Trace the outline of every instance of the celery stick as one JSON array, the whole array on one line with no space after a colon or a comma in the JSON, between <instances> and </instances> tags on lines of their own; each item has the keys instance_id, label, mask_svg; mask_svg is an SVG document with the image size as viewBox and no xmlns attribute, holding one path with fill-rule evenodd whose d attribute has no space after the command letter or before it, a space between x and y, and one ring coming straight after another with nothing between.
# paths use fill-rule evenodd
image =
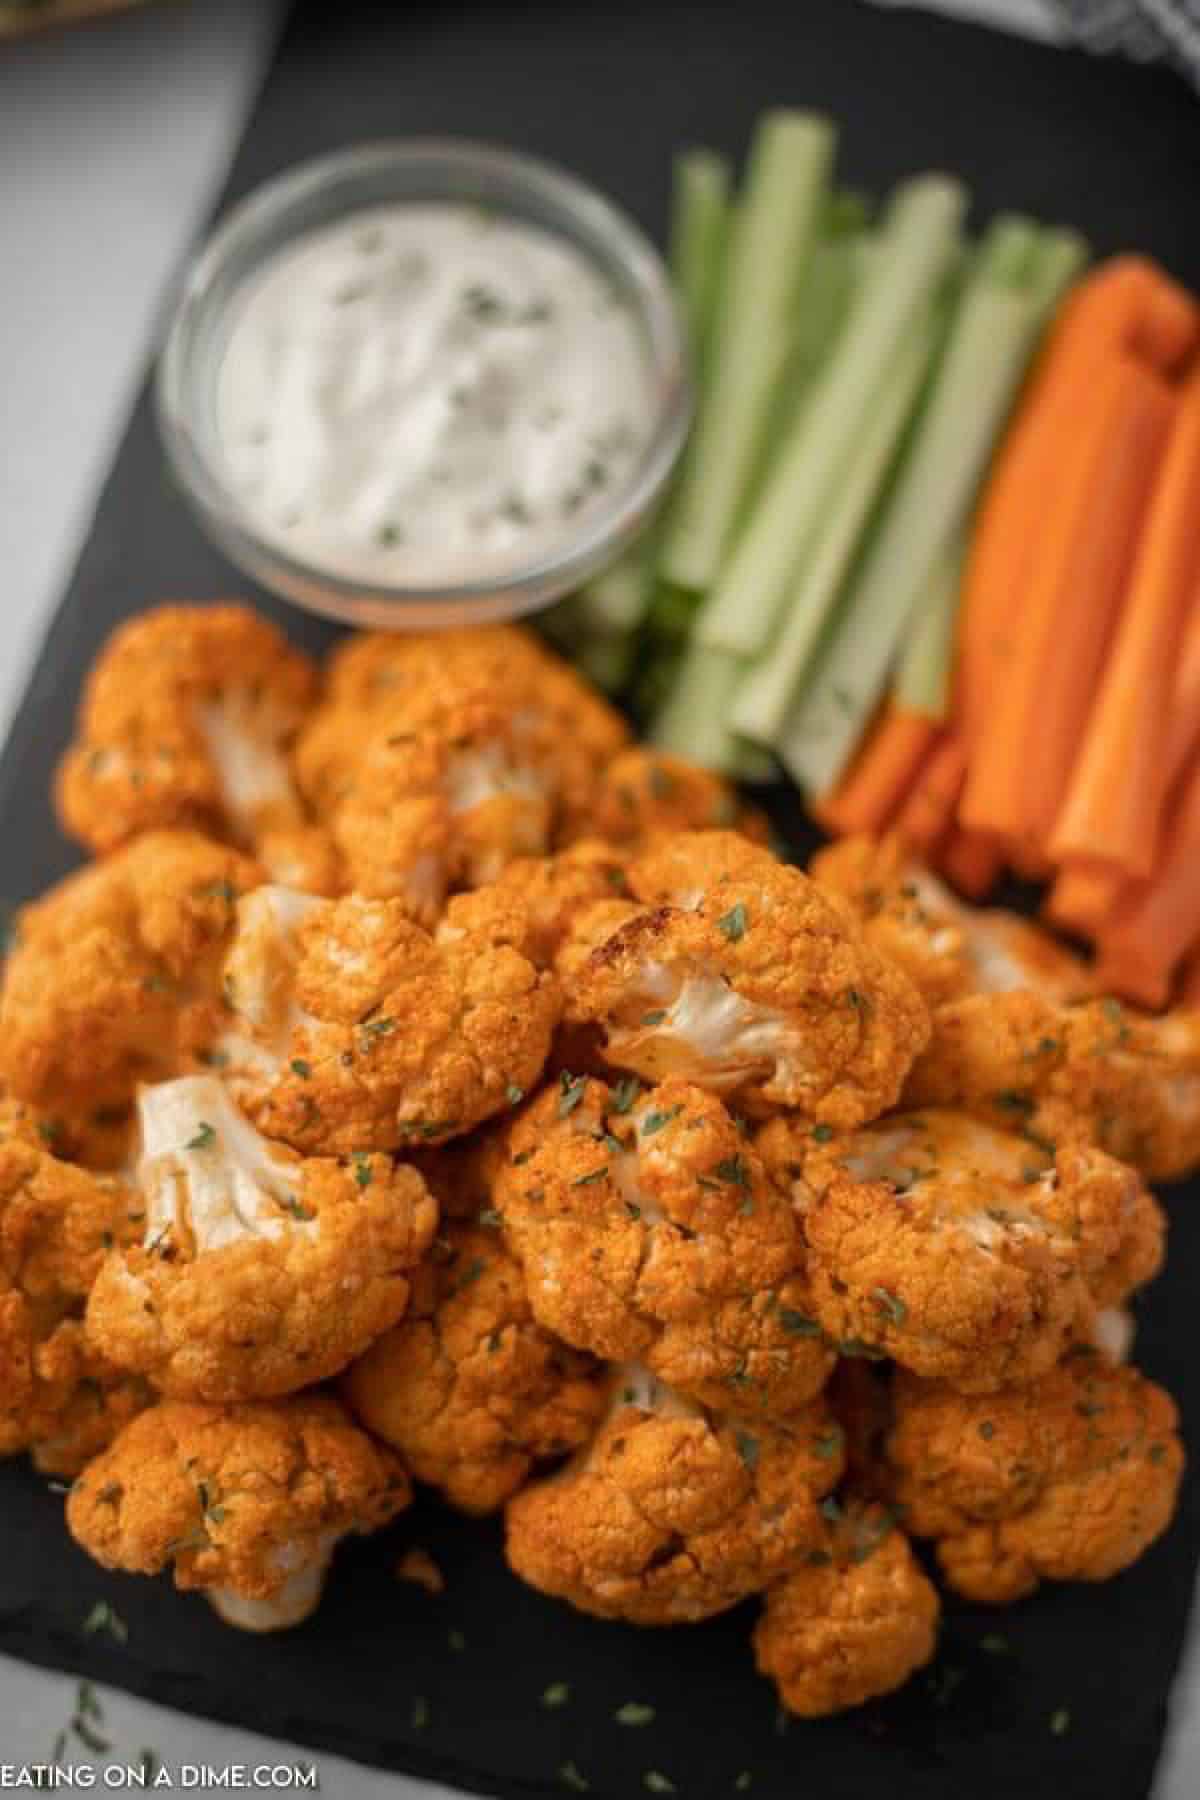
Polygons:
<instances>
[{"instance_id":1,"label":"celery stick","mask_svg":"<svg viewBox=\"0 0 1200 1800\"><path fill-rule=\"evenodd\" d=\"M965 534L957 534L949 540L931 568L896 669L892 692L897 702L907 710L941 721L947 717L956 623L965 550Z\"/></svg>"},{"instance_id":2,"label":"celery stick","mask_svg":"<svg viewBox=\"0 0 1200 1800\"><path fill-rule=\"evenodd\" d=\"M730 200L731 173L727 159L712 150L696 149L675 158L668 260L688 335L695 371L702 369L717 296L731 215Z\"/></svg>"},{"instance_id":3,"label":"celery stick","mask_svg":"<svg viewBox=\"0 0 1200 1800\"><path fill-rule=\"evenodd\" d=\"M1004 220L988 233L952 322L949 340L913 443L862 564L776 749L795 779L811 793L825 792L839 776L883 687L891 661L937 559L965 524L979 483L1035 343L1040 317L1022 284L1034 261L1019 222Z\"/></svg>"},{"instance_id":4,"label":"celery stick","mask_svg":"<svg viewBox=\"0 0 1200 1800\"><path fill-rule=\"evenodd\" d=\"M901 346L882 383L854 455L790 597L781 633L740 685L730 716L733 729L759 743L771 745L780 733L847 576L859 542L884 485L926 373L936 334L932 308Z\"/></svg>"},{"instance_id":5,"label":"celery stick","mask_svg":"<svg viewBox=\"0 0 1200 1800\"><path fill-rule=\"evenodd\" d=\"M790 313L824 203L834 140L831 124L815 115L778 110L765 115L756 130L744 191L733 227L713 330L711 372L663 545L661 571L670 582L693 589L706 589L716 573L763 430L771 389L761 370L764 357L775 356L780 332Z\"/></svg>"},{"instance_id":6,"label":"celery stick","mask_svg":"<svg viewBox=\"0 0 1200 1800\"><path fill-rule=\"evenodd\" d=\"M905 184L891 200L877 259L830 360L802 412L791 440L782 448L762 496L699 616L697 628L705 645L752 657L765 647L796 570L851 457L889 364L939 285L954 252L966 195L959 184L945 177L927 176Z\"/></svg>"},{"instance_id":7,"label":"celery stick","mask_svg":"<svg viewBox=\"0 0 1200 1800\"><path fill-rule=\"evenodd\" d=\"M1077 233L1065 228L1051 228L1044 231L1028 280L1028 292L1035 314L1035 329L1040 331L1051 319L1067 289L1082 272L1091 255L1086 240Z\"/></svg>"},{"instance_id":8,"label":"celery stick","mask_svg":"<svg viewBox=\"0 0 1200 1800\"><path fill-rule=\"evenodd\" d=\"M741 660L720 651L710 651L692 639L665 702L657 712L648 734L651 742L702 765L732 774L738 767L740 746L727 727L731 699L745 668Z\"/></svg>"}]
</instances>

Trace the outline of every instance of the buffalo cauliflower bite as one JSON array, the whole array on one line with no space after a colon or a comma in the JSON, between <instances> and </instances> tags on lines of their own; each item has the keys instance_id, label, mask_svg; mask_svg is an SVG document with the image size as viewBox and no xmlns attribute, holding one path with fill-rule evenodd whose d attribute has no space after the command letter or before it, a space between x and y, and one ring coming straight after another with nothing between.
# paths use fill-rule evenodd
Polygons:
<instances>
[{"instance_id":1,"label":"buffalo cauliflower bite","mask_svg":"<svg viewBox=\"0 0 1200 1800\"><path fill-rule=\"evenodd\" d=\"M553 747L553 818L555 833L564 841L586 830L597 773L629 740L628 726L601 696L531 634L516 626L494 626L423 634L362 633L347 640L329 659L327 702L316 711L298 742L294 765L300 786L319 817L330 820L355 793L365 756L381 736L404 732L467 701L502 706L507 722L500 739Z\"/></svg>"},{"instance_id":2,"label":"buffalo cauliflower bite","mask_svg":"<svg viewBox=\"0 0 1200 1800\"><path fill-rule=\"evenodd\" d=\"M172 1565L177 1588L203 1591L226 1623L257 1632L297 1626L317 1608L335 1545L347 1535L378 1531L408 1505L412 1493L399 1459L356 1427L334 1398L314 1393L284 1400L223 1407L166 1400L137 1417L76 1481L67 1504L68 1529L84 1550L106 1568L153 1576Z\"/></svg>"},{"instance_id":3,"label":"buffalo cauliflower bite","mask_svg":"<svg viewBox=\"0 0 1200 1800\"><path fill-rule=\"evenodd\" d=\"M979 909L962 903L933 874L912 859L896 837L877 842L867 838L849 838L820 850L809 867L814 881L850 904L870 941L908 973L932 1007L972 991L994 993L1028 990L1060 1004L1086 996L1093 988L1087 965L1034 923L1003 909Z\"/></svg>"},{"instance_id":4,"label":"buffalo cauliflower bite","mask_svg":"<svg viewBox=\"0 0 1200 1800\"><path fill-rule=\"evenodd\" d=\"M404 1321L382 1337L345 1373L343 1396L365 1427L398 1450L415 1477L438 1487L452 1504L472 1514L495 1511L523 1484L537 1463L567 1454L591 1435L605 1402L596 1364L552 1338L533 1319L521 1269L503 1247L495 1228L454 1223L416 1280L412 1304Z\"/></svg>"},{"instance_id":5,"label":"buffalo cauliflower bite","mask_svg":"<svg viewBox=\"0 0 1200 1800\"><path fill-rule=\"evenodd\" d=\"M784 1708L802 1717L821 1717L854 1707L898 1688L934 1655L941 1608L937 1592L923 1573L908 1542L885 1507L854 1498L838 1509L824 1531L824 1542L769 1591L753 1640L758 1670L774 1680Z\"/></svg>"},{"instance_id":6,"label":"buffalo cauliflower bite","mask_svg":"<svg viewBox=\"0 0 1200 1800\"><path fill-rule=\"evenodd\" d=\"M560 1009L558 985L511 946L483 935L451 934L438 942L408 918L403 903L350 897L326 902L268 887L249 896L238 908L238 928L223 970L227 1026L217 1045L226 1081L242 1108L262 1131L307 1152L351 1153L436 1143L457 1136L511 1105L535 1084L545 1062Z\"/></svg>"},{"instance_id":7,"label":"buffalo cauliflower bite","mask_svg":"<svg viewBox=\"0 0 1200 1800\"><path fill-rule=\"evenodd\" d=\"M223 1403L287 1393L334 1375L403 1315L412 1271L433 1239L438 1211L417 1170L365 1152L341 1160L302 1157L266 1141L239 1115L218 1079L205 1075L145 1088L140 1096L141 1158L137 1174L146 1212L142 1243L112 1253L98 1273L86 1316L91 1340L113 1363L144 1375L169 1396Z\"/></svg>"},{"instance_id":8,"label":"buffalo cauliflower bite","mask_svg":"<svg viewBox=\"0 0 1200 1800\"><path fill-rule=\"evenodd\" d=\"M1200 1014L1181 1011L1153 1018L1135 1013L1111 998L1061 1006L1030 992L969 996L936 1009L931 1044L913 1067L906 1087L905 1102L916 1105L952 1105L996 1121L1020 1120L1026 1132L1050 1140L1069 1133L1083 1133L1152 1180L1179 1180L1200 1164Z\"/></svg>"},{"instance_id":9,"label":"buffalo cauliflower bite","mask_svg":"<svg viewBox=\"0 0 1200 1800\"><path fill-rule=\"evenodd\" d=\"M595 908L622 907L605 936L636 909L630 901L622 858L609 844L587 838L549 857L521 858L509 863L491 884L450 898L437 931L443 941L460 932L512 942L539 968L554 967L562 947L574 939L580 918Z\"/></svg>"},{"instance_id":10,"label":"buffalo cauliflower bite","mask_svg":"<svg viewBox=\"0 0 1200 1800\"><path fill-rule=\"evenodd\" d=\"M1173 1514L1184 1461L1172 1398L1137 1372L1082 1347L1037 1381L984 1397L963 1396L941 1383L925 1384L901 1371L894 1386L895 1423L888 1442L894 1494L914 1535L935 1539L938 1562L951 1586L974 1602L1004 1604L1029 1593L1043 1580L1106 1580L1128 1566L1165 1530Z\"/></svg>"},{"instance_id":11,"label":"buffalo cauliflower bite","mask_svg":"<svg viewBox=\"0 0 1200 1800\"><path fill-rule=\"evenodd\" d=\"M33 1135L20 1109L3 1103L0 1114L0 1456L31 1449L37 1467L48 1473L72 1475L109 1442L120 1426L148 1401L148 1390L87 1346L82 1323L83 1304L110 1247L131 1240L141 1229L140 1201L115 1179L96 1177L52 1157Z\"/></svg>"},{"instance_id":12,"label":"buffalo cauliflower bite","mask_svg":"<svg viewBox=\"0 0 1200 1800\"><path fill-rule=\"evenodd\" d=\"M524 1268L530 1304L539 1322L569 1343L610 1360L638 1359L660 1381L709 1406L774 1416L793 1412L820 1391L833 1360L810 1328L811 1311L800 1232L790 1202L766 1180L759 1158L718 1099L677 1079L640 1094L634 1081L612 1091L599 1082L566 1074L516 1120L509 1135L509 1159L497 1176L493 1197L508 1240Z\"/></svg>"},{"instance_id":13,"label":"buffalo cauliflower bite","mask_svg":"<svg viewBox=\"0 0 1200 1800\"><path fill-rule=\"evenodd\" d=\"M120 626L95 663L85 685L76 738L60 766L56 789L59 816L68 831L95 852L106 853L147 830L191 826L250 848L263 832L300 826L304 816L288 770L289 746L315 698L316 670L268 621L242 605L161 606Z\"/></svg>"},{"instance_id":14,"label":"buffalo cauliflower bite","mask_svg":"<svg viewBox=\"0 0 1200 1800\"><path fill-rule=\"evenodd\" d=\"M72 875L18 915L16 946L5 964L0 1006L0 1076L14 1095L47 1111L92 1116L99 1109L128 1105L139 1082L177 1074L187 1054L208 1044L215 1030L220 958L232 933L237 899L259 879L255 867L236 853L190 832L149 833L115 854Z\"/></svg>"},{"instance_id":15,"label":"buffalo cauliflower bite","mask_svg":"<svg viewBox=\"0 0 1200 1800\"><path fill-rule=\"evenodd\" d=\"M1053 1364L1074 1332L1086 1329L1096 1305L1111 1305L1158 1267L1157 1210L1135 1173L1091 1146L1063 1143L1056 1152L957 1113L932 1111L888 1117L840 1140L822 1143L790 1121L775 1120L760 1133L760 1149L775 1178L792 1194L802 1217L816 1317L832 1341L866 1354L887 1355L926 1378L940 1377L969 1392L983 1392L1040 1374Z\"/></svg>"},{"instance_id":16,"label":"buffalo cauliflower bite","mask_svg":"<svg viewBox=\"0 0 1200 1800\"><path fill-rule=\"evenodd\" d=\"M719 775L675 755L639 743L622 751L600 772L591 812L591 827L597 836L614 844L638 845L662 835L704 829L736 830L755 841L766 842L770 830L763 815L743 804L735 788Z\"/></svg>"},{"instance_id":17,"label":"buffalo cauliflower bite","mask_svg":"<svg viewBox=\"0 0 1200 1800\"><path fill-rule=\"evenodd\" d=\"M854 925L804 876L751 845L745 848L743 870L706 880L704 834L697 834L701 865L693 906L660 905L631 919L595 951L567 987L567 1020L600 1028L604 1061L653 1081L677 1075L723 1095L754 1113L785 1105L838 1127L852 1127L893 1105L913 1060L928 1040L926 1009L908 979L864 942ZM637 864L630 878L637 891Z\"/></svg>"},{"instance_id":18,"label":"buffalo cauliflower bite","mask_svg":"<svg viewBox=\"0 0 1200 1800\"><path fill-rule=\"evenodd\" d=\"M668 1625L707 1618L762 1590L822 1540L820 1501L837 1484L841 1471L841 1440L821 1399L788 1419L750 1424L706 1413L667 1389L644 1369L631 1365L614 1372L611 1411L592 1441L558 1473L521 1491L507 1508L507 1555L514 1572L535 1587L590 1613L643 1625Z\"/></svg>"}]
</instances>

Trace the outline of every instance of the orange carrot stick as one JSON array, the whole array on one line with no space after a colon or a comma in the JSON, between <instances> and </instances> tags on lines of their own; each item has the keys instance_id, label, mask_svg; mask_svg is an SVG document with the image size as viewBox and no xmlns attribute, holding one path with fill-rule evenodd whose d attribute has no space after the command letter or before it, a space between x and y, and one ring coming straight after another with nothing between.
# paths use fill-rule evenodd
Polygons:
<instances>
[{"instance_id":1,"label":"orange carrot stick","mask_svg":"<svg viewBox=\"0 0 1200 1800\"><path fill-rule=\"evenodd\" d=\"M910 849L926 861L932 862L935 851L952 827L965 767L961 744L949 734L943 734L934 744L919 769L906 797L895 815L894 828Z\"/></svg>"},{"instance_id":2,"label":"orange carrot stick","mask_svg":"<svg viewBox=\"0 0 1200 1800\"><path fill-rule=\"evenodd\" d=\"M1046 515L1046 497L1059 471L1064 443L1072 435L1092 373L1115 351L1125 350L1169 374L1193 350L1200 330L1196 302L1146 258L1128 256L1111 260L1077 285L1064 304L1031 376L1024 400L1002 444L976 520L966 567L960 625L956 707L963 730L971 740L994 692L999 659L1006 657L1020 628L1022 595L1038 556Z\"/></svg>"},{"instance_id":3,"label":"orange carrot stick","mask_svg":"<svg viewBox=\"0 0 1200 1800\"><path fill-rule=\"evenodd\" d=\"M1000 874L1003 861L999 848L991 839L955 827L942 848L938 861L939 869L955 887L969 898L979 901L989 892Z\"/></svg>"},{"instance_id":4,"label":"orange carrot stick","mask_svg":"<svg viewBox=\"0 0 1200 1800\"><path fill-rule=\"evenodd\" d=\"M1154 878L1131 888L1100 937L1097 974L1100 986L1154 1009L1166 1004L1175 967L1200 938L1200 754L1198 750L1189 762L1172 800L1162 859Z\"/></svg>"},{"instance_id":5,"label":"orange carrot stick","mask_svg":"<svg viewBox=\"0 0 1200 1800\"><path fill-rule=\"evenodd\" d=\"M1080 433L1066 449L1058 494L1049 497L1051 510L1010 660L995 672L1001 687L981 728L964 789L960 818L971 829L1044 850L1065 791L1094 694L1150 492L1171 423L1175 401L1162 378L1126 355L1111 358L1097 371L1081 401Z\"/></svg>"},{"instance_id":6,"label":"orange carrot stick","mask_svg":"<svg viewBox=\"0 0 1200 1800\"><path fill-rule=\"evenodd\" d=\"M1191 596L1173 687L1166 740L1164 785L1168 795L1173 791L1200 740L1200 580ZM1131 885L1119 870L1102 864L1069 864L1060 872L1043 910L1053 923L1087 937L1098 936Z\"/></svg>"},{"instance_id":7,"label":"orange carrot stick","mask_svg":"<svg viewBox=\"0 0 1200 1800\"><path fill-rule=\"evenodd\" d=\"M1153 872L1166 791L1170 706L1181 636L1200 567L1200 376L1193 375L1180 394L1177 415L1148 508L1124 604L1067 792L1049 844L1056 860L1089 859L1113 865L1133 878L1148 878Z\"/></svg>"},{"instance_id":8,"label":"orange carrot stick","mask_svg":"<svg viewBox=\"0 0 1200 1800\"><path fill-rule=\"evenodd\" d=\"M880 713L878 719L845 775L826 795L816 798L810 809L819 823L834 835L879 835L888 828L895 810L904 797L938 729L933 720L901 709L888 701Z\"/></svg>"}]
</instances>

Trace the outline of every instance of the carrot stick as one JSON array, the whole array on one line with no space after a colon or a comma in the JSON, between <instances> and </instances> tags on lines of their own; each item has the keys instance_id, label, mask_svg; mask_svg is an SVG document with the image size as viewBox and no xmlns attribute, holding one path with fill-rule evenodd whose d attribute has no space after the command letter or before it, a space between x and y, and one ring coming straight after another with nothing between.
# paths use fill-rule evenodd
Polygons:
<instances>
[{"instance_id":1,"label":"carrot stick","mask_svg":"<svg viewBox=\"0 0 1200 1800\"><path fill-rule=\"evenodd\" d=\"M965 735L972 740L994 690L998 658L1009 656L1021 624L1021 601L1028 576L1037 561L1045 520L1045 503L1094 370L1115 351L1125 349L1168 373L1195 347L1198 311L1190 296L1145 258L1129 256L1111 260L1077 285L1064 304L1031 377L1026 397L1001 447L977 517L965 574L959 642L959 714Z\"/></svg>"},{"instance_id":2,"label":"carrot stick","mask_svg":"<svg viewBox=\"0 0 1200 1800\"><path fill-rule=\"evenodd\" d=\"M1193 591L1174 678L1166 739L1164 785L1168 795L1173 791L1200 740L1200 580ZM1084 936L1098 936L1131 884L1124 875L1110 865L1069 863L1061 871L1043 909L1051 922Z\"/></svg>"},{"instance_id":3,"label":"carrot stick","mask_svg":"<svg viewBox=\"0 0 1200 1800\"><path fill-rule=\"evenodd\" d=\"M1193 375L1180 395L1177 415L1147 511L1126 597L1065 800L1049 842L1055 860L1090 859L1113 865L1135 879L1152 875L1165 797L1170 705L1181 635L1200 567L1200 378Z\"/></svg>"},{"instance_id":4,"label":"carrot stick","mask_svg":"<svg viewBox=\"0 0 1200 1800\"><path fill-rule=\"evenodd\" d=\"M954 887L971 899L982 899L993 886L1001 871L1003 859L998 847L991 839L955 827L943 846L938 861L939 868Z\"/></svg>"},{"instance_id":5,"label":"carrot stick","mask_svg":"<svg viewBox=\"0 0 1200 1800\"><path fill-rule=\"evenodd\" d=\"M1162 860L1153 878L1132 887L1100 937L1097 974L1100 986L1154 1009L1166 1004L1175 967L1200 938L1200 749L1191 758L1172 798Z\"/></svg>"},{"instance_id":6,"label":"carrot stick","mask_svg":"<svg viewBox=\"0 0 1200 1800\"><path fill-rule=\"evenodd\" d=\"M966 781L960 818L971 829L992 833L1008 843L1044 849L1059 810L1099 677L1151 488L1170 426L1174 402L1163 379L1125 354L1106 360L1080 397L1079 435L1063 445L1063 468L1046 527L1010 659L992 675L1003 683L981 728Z\"/></svg>"},{"instance_id":7,"label":"carrot stick","mask_svg":"<svg viewBox=\"0 0 1200 1800\"><path fill-rule=\"evenodd\" d=\"M951 829L965 771L961 744L951 735L943 733L934 744L919 769L906 797L895 815L894 828L907 845L925 861L932 861L936 849Z\"/></svg>"},{"instance_id":8,"label":"carrot stick","mask_svg":"<svg viewBox=\"0 0 1200 1800\"><path fill-rule=\"evenodd\" d=\"M902 710L889 701L884 705L873 728L844 776L827 794L816 798L810 809L817 820L834 835L879 835L889 826L895 808L900 804L938 730L934 720Z\"/></svg>"}]
</instances>

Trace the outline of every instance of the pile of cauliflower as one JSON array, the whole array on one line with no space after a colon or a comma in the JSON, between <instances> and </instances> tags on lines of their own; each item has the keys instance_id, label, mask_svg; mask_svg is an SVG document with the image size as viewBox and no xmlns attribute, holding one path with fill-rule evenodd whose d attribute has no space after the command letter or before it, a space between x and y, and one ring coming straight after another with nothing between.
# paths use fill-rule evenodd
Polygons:
<instances>
[{"instance_id":1,"label":"pile of cauliflower","mask_svg":"<svg viewBox=\"0 0 1200 1800\"><path fill-rule=\"evenodd\" d=\"M60 820L95 859L19 915L0 997L0 1449L70 1478L68 1528L97 1562L198 1588L232 1625L263 1631L296 1624L315 1608L340 1539L386 1527L422 1481L471 1514L504 1510L510 1567L533 1586L592 1614L653 1626L697 1621L762 1595L753 1654L793 1713L824 1715L894 1689L934 1654L941 1602L925 1566L969 1600L1009 1603L1044 1581L1105 1579L1132 1563L1170 1522L1183 1463L1172 1400L1130 1366L1131 1299L1161 1265L1165 1220L1145 1181L1182 1174L1200 1159L1200 1014L1142 1018L1090 993L1087 969L1022 920L966 910L891 844L835 845L804 874L768 849L764 825L721 780L632 743L622 718L533 637L512 627L349 639L320 671L247 608L163 607L120 629L93 669L56 789Z\"/></svg>"}]
</instances>

